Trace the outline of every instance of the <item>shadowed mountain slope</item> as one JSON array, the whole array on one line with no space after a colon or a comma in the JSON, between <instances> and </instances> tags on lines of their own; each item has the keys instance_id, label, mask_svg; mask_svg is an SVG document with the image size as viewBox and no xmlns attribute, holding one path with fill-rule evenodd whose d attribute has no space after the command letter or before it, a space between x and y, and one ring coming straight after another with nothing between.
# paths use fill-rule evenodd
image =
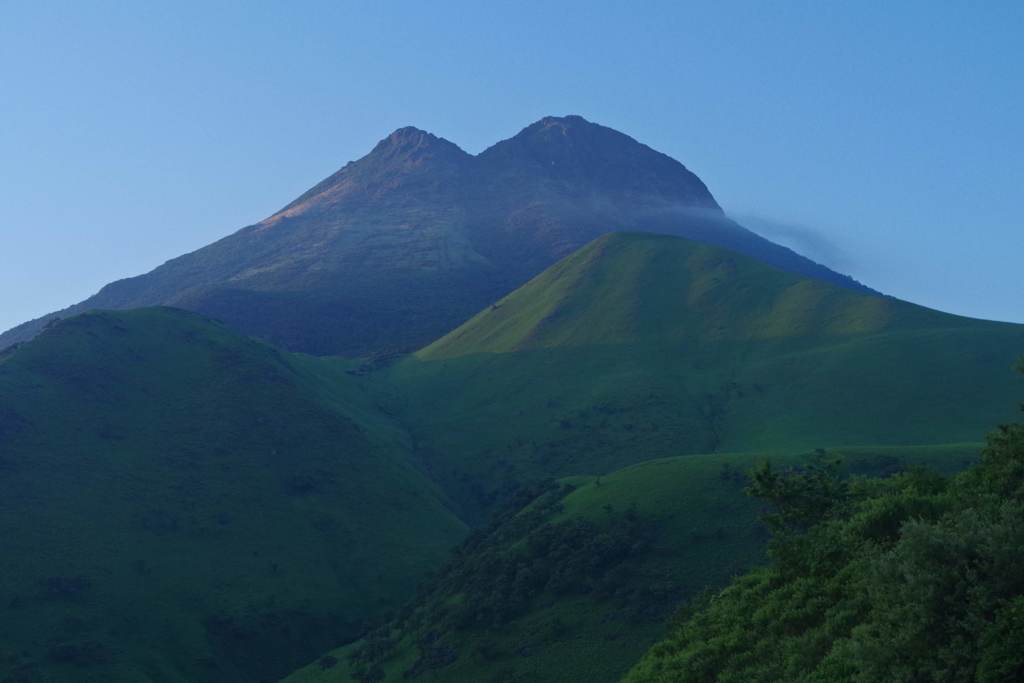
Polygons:
<instances>
[{"instance_id":1,"label":"shadowed mountain slope","mask_svg":"<svg viewBox=\"0 0 1024 683\"><path fill-rule=\"evenodd\" d=\"M437 565L466 532L436 487L409 463L406 434L360 395L340 366L283 353L190 313L169 308L87 314L54 324L33 341L0 356L0 628L0 681L273 681L326 648L359 634L365 622L409 597L420 575Z\"/></svg>"},{"instance_id":2,"label":"shadowed mountain slope","mask_svg":"<svg viewBox=\"0 0 1024 683\"><path fill-rule=\"evenodd\" d=\"M0 334L0 347L32 338L54 316L64 317L92 309L120 309L159 305L187 308L224 321L231 327L288 348L319 354L364 355L416 349L443 334L479 310L586 243L610 230L639 229L680 235L738 250L784 269L862 289L857 283L760 237L727 219L703 183L681 164L623 134L574 116L545 118L475 157L465 153L452 143L415 128L402 128L380 142L367 156L349 164L269 218L203 248L170 261L147 274L113 282L82 303Z\"/></svg>"}]
</instances>

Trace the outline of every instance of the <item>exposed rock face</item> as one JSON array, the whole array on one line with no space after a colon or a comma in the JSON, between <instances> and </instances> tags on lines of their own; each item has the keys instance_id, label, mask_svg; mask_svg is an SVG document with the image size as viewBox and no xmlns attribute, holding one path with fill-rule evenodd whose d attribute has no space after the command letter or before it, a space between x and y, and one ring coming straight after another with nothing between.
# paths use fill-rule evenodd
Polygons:
<instances>
[{"instance_id":1,"label":"exposed rock face","mask_svg":"<svg viewBox=\"0 0 1024 683\"><path fill-rule=\"evenodd\" d=\"M0 347L31 338L52 318L95 308L119 309L155 305L177 306L218 318L238 329L292 349L319 354L363 355L415 349L446 333L471 315L594 238L615 230L642 230L674 234L731 248L787 270L862 289L860 285L728 221L704 184L683 165L621 133L574 116L545 118L474 157L448 141L413 127L399 129L376 145L368 155L342 168L272 216L201 249L172 260L147 274L111 283L94 296L61 312L32 321L0 335Z\"/></svg>"}]
</instances>

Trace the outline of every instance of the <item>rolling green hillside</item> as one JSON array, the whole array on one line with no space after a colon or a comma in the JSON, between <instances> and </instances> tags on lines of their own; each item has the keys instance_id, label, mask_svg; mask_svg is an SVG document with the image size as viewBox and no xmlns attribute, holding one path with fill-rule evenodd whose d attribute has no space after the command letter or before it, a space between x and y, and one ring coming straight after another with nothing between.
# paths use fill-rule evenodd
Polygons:
<instances>
[{"instance_id":1,"label":"rolling green hillside","mask_svg":"<svg viewBox=\"0 0 1024 683\"><path fill-rule=\"evenodd\" d=\"M364 624L410 596L421 573L438 565L466 531L436 487L409 464L404 432L363 397L342 365L282 353L192 314L170 309L88 314L53 325L35 340L0 356L0 681L273 681L326 649L361 632Z\"/></svg>"},{"instance_id":2,"label":"rolling green hillside","mask_svg":"<svg viewBox=\"0 0 1024 683\"><path fill-rule=\"evenodd\" d=\"M764 457L756 454L716 454L675 457L646 462L600 477L574 477L548 487L518 512L510 511L469 538L401 616L362 641L327 654L285 680L289 683L336 683L417 681L435 683L538 681L597 683L616 681L665 630L665 620L680 603L710 587L719 587L760 561L768 535L758 521L759 503L743 494L747 471ZM826 453L772 454L772 462L781 467L840 457L849 471L864 474L890 474L909 465L926 463L948 472L974 462L980 444L841 450Z\"/></svg>"},{"instance_id":3,"label":"rolling green hillside","mask_svg":"<svg viewBox=\"0 0 1024 683\"><path fill-rule=\"evenodd\" d=\"M562 261L444 337L386 371L392 394L382 400L410 426L419 456L470 518L482 514L512 482L544 477L602 473L646 459L690 453L979 441L992 423L1009 418L1021 383L1009 369L1024 347L1024 326L975 320L937 312L891 298L856 292L820 281L801 278L723 249L671 237L642 234L615 234L601 238Z\"/></svg>"},{"instance_id":4,"label":"rolling green hillside","mask_svg":"<svg viewBox=\"0 0 1024 683\"><path fill-rule=\"evenodd\" d=\"M853 683L934 681L1008 683L1024 678L1024 507L1024 424L1013 424L993 432L978 464L948 480L926 471L909 472L887 480L839 481L826 471L785 473L764 469L756 472L751 490L767 507L766 522L772 527L771 563L737 579L681 619L623 680L629 683L701 683L705 681L782 683L848 681Z\"/></svg>"},{"instance_id":5,"label":"rolling green hillside","mask_svg":"<svg viewBox=\"0 0 1024 683\"><path fill-rule=\"evenodd\" d=\"M385 365L284 353L200 317L170 308L88 314L54 324L33 341L0 354L0 532L8 550L0 561L0 681L272 681L313 660L295 681L414 675L424 680L615 680L662 634L665 616L680 602L745 570L761 558L766 537L755 523L756 504L740 495L743 469L767 452L796 463L823 449L845 454L853 469L884 472L911 461L962 467L990 424L1007 419L1022 384L1008 369L1024 347L1024 326L971 320L789 274L728 251L672 237L620 233L596 240L419 353ZM391 625L334 654L321 656L397 611ZM443 567L410 604L418 578ZM442 567L471 525L479 528ZM539 496L523 513L524 490ZM493 525L482 526L497 509L507 510ZM537 481L562 481L540 492Z\"/></svg>"},{"instance_id":6,"label":"rolling green hillside","mask_svg":"<svg viewBox=\"0 0 1024 683\"><path fill-rule=\"evenodd\" d=\"M598 239L422 351L366 378L383 405L406 423L414 440L415 453L471 520L483 518L523 482L557 476L574 489L550 489L519 514L508 515L470 538L398 618L356 643L327 654L288 679L289 683L340 681L616 681L653 641L672 608L761 561L767 535L756 521L758 504L742 495L743 472L767 453L779 464L801 464L828 452L840 455L854 472L884 475L914 462L952 471L970 463L991 423L1010 418L1022 386L1010 369L1024 347L1024 327L963 318L794 276L724 250L676 238L641 234L617 234Z\"/></svg>"}]
</instances>

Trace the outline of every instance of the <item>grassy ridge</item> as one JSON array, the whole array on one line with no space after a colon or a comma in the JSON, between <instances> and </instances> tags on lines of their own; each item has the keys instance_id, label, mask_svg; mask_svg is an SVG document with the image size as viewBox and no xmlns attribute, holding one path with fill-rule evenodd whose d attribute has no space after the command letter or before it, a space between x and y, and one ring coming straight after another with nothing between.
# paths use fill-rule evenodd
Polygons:
<instances>
[{"instance_id":1,"label":"grassy ridge","mask_svg":"<svg viewBox=\"0 0 1024 683\"><path fill-rule=\"evenodd\" d=\"M904 329L977 326L980 321L945 314L894 299L852 291L823 281L799 277L721 248L673 237L639 233L614 233L600 238L566 258L452 332L415 354L424 361L486 353L502 353L547 347L570 347L692 340L715 342L806 338L829 339ZM1000 323L984 323L995 328Z\"/></svg>"},{"instance_id":2,"label":"grassy ridge","mask_svg":"<svg viewBox=\"0 0 1024 683\"><path fill-rule=\"evenodd\" d=\"M283 354L194 315L169 309L147 309L128 312L89 314L60 323L0 361L0 527L5 546L0 558L0 680L77 680L242 681L273 680L324 649L359 632L366 620L399 603L412 591L417 576L439 563L466 527L448 511L442 493L409 463L402 432L361 398L340 367L320 368L315 360Z\"/></svg>"},{"instance_id":3,"label":"grassy ridge","mask_svg":"<svg viewBox=\"0 0 1024 683\"><path fill-rule=\"evenodd\" d=\"M565 481L573 489L545 502L544 496L467 543L449 568L440 572L401 618L371 636L379 654L376 674L370 674L361 653L366 641L335 650L286 679L287 683L355 682L360 680L403 681L407 671L415 671L414 680L433 683L527 681L616 681L664 631L665 620L677 604L709 587L720 586L762 560L767 535L757 520L759 504L743 494L744 472L766 456L751 453L682 456L641 463L600 477L574 477ZM888 474L910 465L927 463L950 472L974 462L980 444L956 444L940 446L843 449L826 453L771 454L772 463L782 466L803 464L824 457L841 457L849 471L867 474ZM597 557L607 557L608 530L622 526L628 518L629 544L598 573L585 568ZM576 556L545 545L536 554L530 551L547 532L564 544L579 544L581 567L575 567ZM553 572L555 578L542 587L518 588L515 578L540 571ZM564 565L574 567L575 583L587 586L584 591L557 583L557 568ZM494 620L494 604L510 610L509 618ZM467 615L486 614L488 621L467 619ZM545 569L544 560L551 555L558 560ZM499 586L489 592L480 586Z\"/></svg>"},{"instance_id":4,"label":"grassy ridge","mask_svg":"<svg viewBox=\"0 0 1024 683\"><path fill-rule=\"evenodd\" d=\"M400 679L409 671L426 681L616 680L645 648L662 623L645 606L672 606L704 589L724 582L761 558L765 538L754 522L756 504L738 494L737 474L758 456L717 453L775 453L780 462L800 462L793 453L830 449L863 473L881 473L899 463L923 463L949 470L965 465L978 442L993 422L1010 418L1021 383L1009 370L1024 346L1024 327L952 316L891 299L796 277L721 249L664 236L621 234L604 237L564 260L424 350L371 377L382 403L409 426L418 458L471 519L482 520L517 483L554 476L579 485L544 522L569 535L559 547L591 549L611 542L600 529L628 512L641 520L650 543L600 575L587 595L559 592L549 581L530 593L516 588L520 561L528 576L547 575L541 558L515 553L544 544L537 529L497 530L481 546L465 550L412 607L412 616L299 672L291 681ZM488 627L464 628L479 616L476 601L505 616ZM514 587L490 593L476 584L488 581ZM389 653L378 662L359 653Z\"/></svg>"},{"instance_id":5,"label":"grassy ridge","mask_svg":"<svg viewBox=\"0 0 1024 683\"><path fill-rule=\"evenodd\" d=\"M421 457L470 518L481 515L509 483L541 477L602 473L646 459L701 452L803 449L856 445L979 441L993 422L1010 418L1021 382L1009 369L1024 347L1024 326L982 321L944 314L890 298L861 293L794 276L724 250L672 237L619 233L602 238L563 261L440 340L387 370L392 395L384 400L409 426Z\"/></svg>"}]
</instances>

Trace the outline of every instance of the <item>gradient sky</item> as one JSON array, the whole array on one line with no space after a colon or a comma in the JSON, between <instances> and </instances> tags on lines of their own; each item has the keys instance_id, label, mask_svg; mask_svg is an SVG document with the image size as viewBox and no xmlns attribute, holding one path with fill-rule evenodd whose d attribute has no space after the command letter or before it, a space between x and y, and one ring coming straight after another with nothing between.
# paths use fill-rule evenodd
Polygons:
<instances>
[{"instance_id":1,"label":"gradient sky","mask_svg":"<svg viewBox=\"0 0 1024 683\"><path fill-rule=\"evenodd\" d=\"M703 179L726 210L750 226L886 293L956 313L1024 322L1024 223L1020 214L1024 178L1024 2L593 2L168 2L164 3L0 1L0 329L83 299L109 280L135 275L268 215L400 126L416 124L475 153L545 115L575 113L626 133L680 160Z\"/></svg>"}]
</instances>

